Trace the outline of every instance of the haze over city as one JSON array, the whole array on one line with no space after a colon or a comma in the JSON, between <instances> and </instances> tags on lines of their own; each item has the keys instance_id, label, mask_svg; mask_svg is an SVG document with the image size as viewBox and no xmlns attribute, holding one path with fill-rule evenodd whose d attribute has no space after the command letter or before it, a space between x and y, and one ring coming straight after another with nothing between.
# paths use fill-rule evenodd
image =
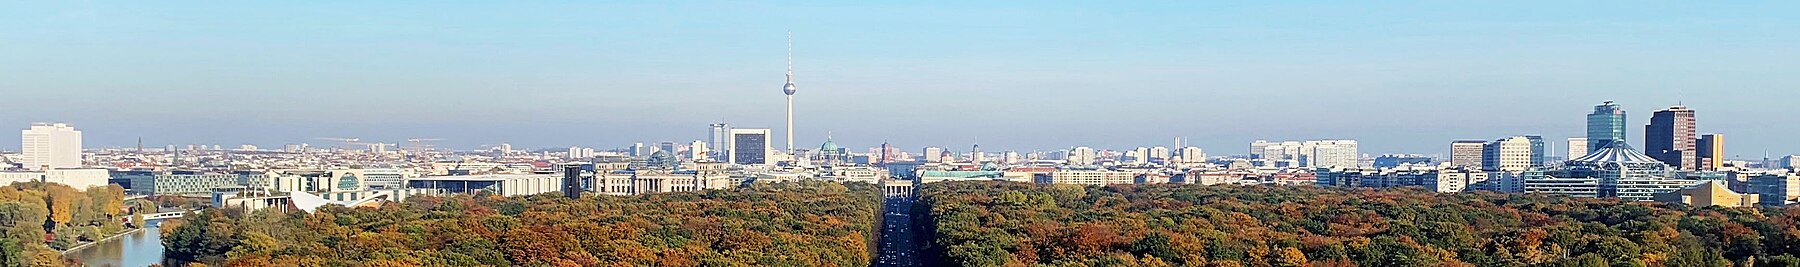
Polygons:
<instances>
[{"instance_id":1,"label":"haze over city","mask_svg":"<svg viewBox=\"0 0 1800 267\"><path fill-rule=\"evenodd\" d=\"M465 149L503 142L530 149L575 146L618 148L633 142L706 140L706 123L781 129L785 33L794 32L796 146L817 146L830 131L838 144L861 149L889 141L899 147L965 147L978 141L988 150L1051 150L1076 146L1119 148L1166 144L1177 135L1220 155L1239 154L1251 139L1357 139L1364 153L1444 154L1447 141L1538 133L1552 140L1583 135L1583 115L1600 101L1616 100L1630 112L1629 139L1637 144L1652 111L1680 103L1698 110L1700 131L1729 134L1732 157L1757 158L1766 150L1779 155L1800 151L1800 144L1785 139L1800 128L1788 122L1800 83L1800 38L1794 3L1760 3L1756 8L1714 3L1620 2L1392 3L1372 5L1306 4L951 2L904 3L720 2L656 3L538 3L413 5L378 3L149 3L17 2L0 5L0 96L13 100L0 125L20 126L39 121L71 122L85 130L88 147L181 144L255 144L266 148L336 136L394 143L411 137L445 137L444 148ZM8 141L0 150L20 149Z\"/></svg>"}]
</instances>

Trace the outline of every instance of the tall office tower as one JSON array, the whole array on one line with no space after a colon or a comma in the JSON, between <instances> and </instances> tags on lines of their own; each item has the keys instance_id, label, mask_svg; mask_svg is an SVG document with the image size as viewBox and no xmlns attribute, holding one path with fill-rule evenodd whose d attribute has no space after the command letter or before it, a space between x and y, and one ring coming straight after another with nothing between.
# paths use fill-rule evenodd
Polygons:
<instances>
[{"instance_id":1,"label":"tall office tower","mask_svg":"<svg viewBox=\"0 0 1800 267\"><path fill-rule=\"evenodd\" d=\"M1205 162L1206 158L1205 152L1201 148L1195 147L1182 147L1180 155L1183 162L1188 163L1200 163Z\"/></svg>"},{"instance_id":2,"label":"tall office tower","mask_svg":"<svg viewBox=\"0 0 1800 267\"><path fill-rule=\"evenodd\" d=\"M1457 140L1452 143L1450 158L1450 165L1456 167L1464 167L1476 169L1483 169L1483 156L1487 142L1479 140Z\"/></svg>"},{"instance_id":3,"label":"tall office tower","mask_svg":"<svg viewBox=\"0 0 1800 267\"><path fill-rule=\"evenodd\" d=\"M940 147L926 147L923 151L924 157L926 162L933 163L938 163L945 162L945 159L943 157L944 149Z\"/></svg>"},{"instance_id":4,"label":"tall office tower","mask_svg":"<svg viewBox=\"0 0 1800 267\"><path fill-rule=\"evenodd\" d=\"M1699 170L1715 171L1722 168L1726 156L1724 146L1725 139L1722 134L1709 134L1701 135L1697 142L1696 155L1696 164Z\"/></svg>"},{"instance_id":5,"label":"tall office tower","mask_svg":"<svg viewBox=\"0 0 1800 267\"><path fill-rule=\"evenodd\" d=\"M790 31L788 34L788 60L787 64L788 68L786 75L787 79L786 83L783 87L783 91L786 96L787 102L787 106L786 143L786 153L794 153L793 144L793 96L796 92L796 87L794 81L792 58L792 35Z\"/></svg>"},{"instance_id":6,"label":"tall office tower","mask_svg":"<svg viewBox=\"0 0 1800 267\"><path fill-rule=\"evenodd\" d=\"M570 159L580 159L585 158L582 153L581 147L576 146L572 146L567 149L566 157Z\"/></svg>"},{"instance_id":7,"label":"tall office tower","mask_svg":"<svg viewBox=\"0 0 1800 267\"><path fill-rule=\"evenodd\" d=\"M1609 147L1612 142L1625 142L1625 131L1626 112L1617 104L1609 100L1595 106L1593 113L1587 114L1587 127L1588 153Z\"/></svg>"},{"instance_id":8,"label":"tall office tower","mask_svg":"<svg viewBox=\"0 0 1800 267\"><path fill-rule=\"evenodd\" d=\"M1071 149L1067 157L1066 158L1069 165L1078 165L1083 166L1096 164L1097 153L1094 149L1087 147L1076 147Z\"/></svg>"},{"instance_id":9,"label":"tall office tower","mask_svg":"<svg viewBox=\"0 0 1800 267\"><path fill-rule=\"evenodd\" d=\"M730 129L729 133L731 146L729 147L730 155L728 161L734 164L747 165L765 165L770 164L770 149L772 146L769 141L770 129Z\"/></svg>"},{"instance_id":10,"label":"tall office tower","mask_svg":"<svg viewBox=\"0 0 1800 267\"><path fill-rule=\"evenodd\" d=\"M1583 137L1570 137L1567 142L1567 159L1575 159L1586 155L1590 150L1587 148L1588 142L1587 138Z\"/></svg>"},{"instance_id":11,"label":"tall office tower","mask_svg":"<svg viewBox=\"0 0 1800 267\"><path fill-rule=\"evenodd\" d=\"M690 142L688 149L688 159L697 160L709 159L708 157L710 148L706 142L701 140L695 140Z\"/></svg>"},{"instance_id":12,"label":"tall office tower","mask_svg":"<svg viewBox=\"0 0 1800 267\"><path fill-rule=\"evenodd\" d=\"M511 145L509 144L504 143L502 144L501 144L497 147L501 155L510 155L513 153L513 149Z\"/></svg>"},{"instance_id":13,"label":"tall office tower","mask_svg":"<svg viewBox=\"0 0 1800 267\"><path fill-rule=\"evenodd\" d=\"M583 170L582 166L578 164L568 164L562 166L563 174L562 181L562 192L567 198L574 199L578 199L585 190L582 174Z\"/></svg>"},{"instance_id":14,"label":"tall office tower","mask_svg":"<svg viewBox=\"0 0 1800 267\"><path fill-rule=\"evenodd\" d=\"M1149 153L1149 158L1155 161L1168 162L1171 157L1172 151L1167 147L1158 146L1150 148Z\"/></svg>"},{"instance_id":15,"label":"tall office tower","mask_svg":"<svg viewBox=\"0 0 1800 267\"><path fill-rule=\"evenodd\" d=\"M889 142L884 141L881 147L879 152L880 156L878 163L884 165L893 161L894 157L893 148Z\"/></svg>"},{"instance_id":16,"label":"tall office tower","mask_svg":"<svg viewBox=\"0 0 1800 267\"><path fill-rule=\"evenodd\" d=\"M1344 167L1348 168L1360 166L1359 162L1358 143L1354 140L1323 140L1319 141L1307 141L1302 147L1310 147L1310 152L1305 152L1303 156L1307 158L1310 166L1317 167Z\"/></svg>"},{"instance_id":17,"label":"tall office tower","mask_svg":"<svg viewBox=\"0 0 1800 267\"><path fill-rule=\"evenodd\" d=\"M28 129L22 130L22 157L21 162L25 168L36 170L82 167L82 133L67 123L33 123Z\"/></svg>"},{"instance_id":18,"label":"tall office tower","mask_svg":"<svg viewBox=\"0 0 1800 267\"><path fill-rule=\"evenodd\" d=\"M1009 150L1002 154L1002 163L1009 164L1018 164L1022 162L1022 157L1018 152Z\"/></svg>"},{"instance_id":19,"label":"tall office tower","mask_svg":"<svg viewBox=\"0 0 1800 267\"><path fill-rule=\"evenodd\" d=\"M1545 144L1540 136L1514 136L1493 141L1485 145L1483 150L1482 163L1486 170L1495 171L1520 172L1543 166L1543 160L1545 153Z\"/></svg>"},{"instance_id":20,"label":"tall office tower","mask_svg":"<svg viewBox=\"0 0 1800 267\"><path fill-rule=\"evenodd\" d=\"M629 149L630 156L633 158L646 158L651 154L650 147L641 142L635 142Z\"/></svg>"},{"instance_id":21,"label":"tall office tower","mask_svg":"<svg viewBox=\"0 0 1800 267\"><path fill-rule=\"evenodd\" d=\"M1130 160L1129 162L1136 164L1141 164L1149 162L1149 152L1148 148L1142 147L1138 147L1130 151L1126 152L1126 157Z\"/></svg>"},{"instance_id":22,"label":"tall office tower","mask_svg":"<svg viewBox=\"0 0 1800 267\"><path fill-rule=\"evenodd\" d=\"M1252 159L1259 159L1266 158L1265 151L1267 147L1274 144L1264 140L1256 140L1251 143L1250 154Z\"/></svg>"},{"instance_id":23,"label":"tall office tower","mask_svg":"<svg viewBox=\"0 0 1800 267\"><path fill-rule=\"evenodd\" d=\"M979 144L973 144L970 156L971 163L974 163L978 165L985 161L985 156L981 150Z\"/></svg>"},{"instance_id":24,"label":"tall office tower","mask_svg":"<svg viewBox=\"0 0 1800 267\"><path fill-rule=\"evenodd\" d=\"M1650 156L1671 166L1675 166L1683 170L1694 170L1696 166L1696 143L1695 115L1694 111L1684 106L1678 105L1665 109L1656 111L1651 119L1651 123L1646 126L1644 151Z\"/></svg>"},{"instance_id":25,"label":"tall office tower","mask_svg":"<svg viewBox=\"0 0 1800 267\"><path fill-rule=\"evenodd\" d=\"M664 151L672 155L679 151L674 142L665 142L667 141L659 143L655 150L658 151Z\"/></svg>"},{"instance_id":26,"label":"tall office tower","mask_svg":"<svg viewBox=\"0 0 1800 267\"><path fill-rule=\"evenodd\" d=\"M730 146L728 135L729 125L724 123L714 123L710 125L710 144L718 148L713 151L708 151L712 154L709 154L713 160L721 162L726 162L729 156L725 154Z\"/></svg>"}]
</instances>

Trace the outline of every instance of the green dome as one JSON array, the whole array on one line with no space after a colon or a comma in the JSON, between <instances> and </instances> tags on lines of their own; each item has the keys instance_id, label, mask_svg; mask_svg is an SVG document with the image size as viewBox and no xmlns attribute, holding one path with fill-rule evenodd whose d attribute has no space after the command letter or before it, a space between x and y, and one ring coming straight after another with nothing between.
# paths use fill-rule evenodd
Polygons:
<instances>
[{"instance_id":1,"label":"green dome","mask_svg":"<svg viewBox=\"0 0 1800 267\"><path fill-rule=\"evenodd\" d=\"M821 145L820 150L827 152L836 152L840 147L836 143L829 139Z\"/></svg>"}]
</instances>

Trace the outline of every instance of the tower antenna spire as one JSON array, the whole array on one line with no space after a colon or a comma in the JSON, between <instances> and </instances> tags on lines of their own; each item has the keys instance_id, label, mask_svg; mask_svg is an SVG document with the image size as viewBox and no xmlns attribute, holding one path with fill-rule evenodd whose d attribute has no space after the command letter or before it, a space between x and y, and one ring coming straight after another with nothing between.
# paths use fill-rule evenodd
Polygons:
<instances>
[{"instance_id":1,"label":"tower antenna spire","mask_svg":"<svg viewBox=\"0 0 1800 267\"><path fill-rule=\"evenodd\" d=\"M783 92L786 97L786 104L787 118L785 135L786 135L785 141L787 150L790 156L794 155L793 126L793 96L796 91L796 87L794 83L794 78L792 60L792 32L788 30L787 46L788 50L787 59L787 65L786 82L783 87Z\"/></svg>"},{"instance_id":2,"label":"tower antenna spire","mask_svg":"<svg viewBox=\"0 0 1800 267\"><path fill-rule=\"evenodd\" d=\"M790 84L792 81L793 71L792 56L793 52L792 41L792 33L790 30L787 35L787 74Z\"/></svg>"}]
</instances>

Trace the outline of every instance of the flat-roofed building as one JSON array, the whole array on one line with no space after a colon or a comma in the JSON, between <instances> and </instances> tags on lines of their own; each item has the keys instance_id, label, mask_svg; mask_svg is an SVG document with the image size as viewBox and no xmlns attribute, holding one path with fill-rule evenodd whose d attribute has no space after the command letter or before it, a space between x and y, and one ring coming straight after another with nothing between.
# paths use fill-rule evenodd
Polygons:
<instances>
[{"instance_id":1,"label":"flat-roofed building","mask_svg":"<svg viewBox=\"0 0 1800 267\"><path fill-rule=\"evenodd\" d=\"M1758 204L1758 195L1737 193L1728 189L1723 181L1707 181L1694 185L1673 191L1658 193L1653 196L1654 201L1668 203L1681 203L1699 207L1712 206L1737 207L1750 207Z\"/></svg>"},{"instance_id":2,"label":"flat-roofed building","mask_svg":"<svg viewBox=\"0 0 1800 267\"><path fill-rule=\"evenodd\" d=\"M407 188L440 189L447 193L473 193L484 191L504 196L522 196L556 192L560 192L563 180L562 176L551 174L492 174L488 175L430 176L411 179L407 180Z\"/></svg>"},{"instance_id":3,"label":"flat-roofed building","mask_svg":"<svg viewBox=\"0 0 1800 267\"><path fill-rule=\"evenodd\" d=\"M1572 197L1580 197L1593 198L1599 196L1600 180L1594 177L1556 177L1544 175L1540 172L1528 172L1523 181L1524 193L1554 194Z\"/></svg>"},{"instance_id":4,"label":"flat-roofed building","mask_svg":"<svg viewBox=\"0 0 1800 267\"><path fill-rule=\"evenodd\" d=\"M210 173L208 174L160 174L152 176L134 176L132 194L157 195L210 195L217 189L242 188L242 176L235 174Z\"/></svg>"},{"instance_id":5,"label":"flat-roofed building","mask_svg":"<svg viewBox=\"0 0 1800 267\"><path fill-rule=\"evenodd\" d=\"M1749 192L1754 193L1758 195L1760 204L1774 206L1779 206L1800 201L1800 175L1788 174L1762 174L1749 177L1750 188Z\"/></svg>"},{"instance_id":6,"label":"flat-roofed building","mask_svg":"<svg viewBox=\"0 0 1800 267\"><path fill-rule=\"evenodd\" d=\"M1040 175L1036 178L1038 183L1043 184L1061 184L1096 185L1135 184L1138 180L1138 173L1106 170L1060 170L1044 175Z\"/></svg>"},{"instance_id":7,"label":"flat-roofed building","mask_svg":"<svg viewBox=\"0 0 1800 267\"><path fill-rule=\"evenodd\" d=\"M102 187L108 185L111 175L109 170L96 168L66 168L62 169L54 169L43 171L19 172L0 172L0 187L14 183L37 181L60 184L84 191L92 187Z\"/></svg>"}]
</instances>

